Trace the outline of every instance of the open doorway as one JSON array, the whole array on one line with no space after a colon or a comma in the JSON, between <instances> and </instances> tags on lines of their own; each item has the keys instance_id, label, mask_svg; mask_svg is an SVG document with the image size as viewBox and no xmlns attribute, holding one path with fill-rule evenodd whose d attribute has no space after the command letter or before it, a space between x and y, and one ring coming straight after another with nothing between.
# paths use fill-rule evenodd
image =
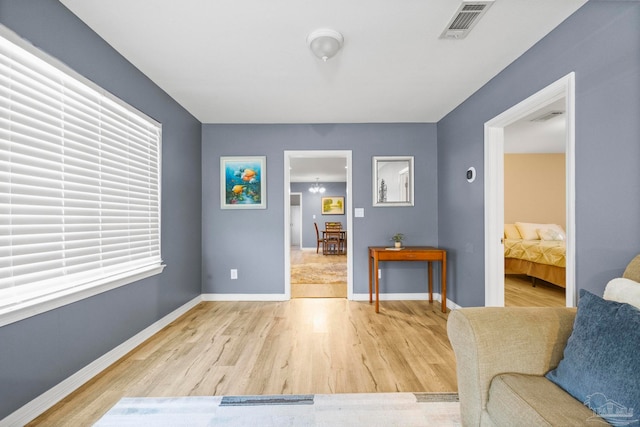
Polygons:
<instances>
[{"instance_id":1,"label":"open doorway","mask_svg":"<svg viewBox=\"0 0 640 427\"><path fill-rule=\"evenodd\" d=\"M504 207L505 237L504 241L505 289L505 306L518 307L560 307L566 304L565 286L566 242L566 99L562 98L529 114L504 128Z\"/></svg>"},{"instance_id":2,"label":"open doorway","mask_svg":"<svg viewBox=\"0 0 640 427\"><path fill-rule=\"evenodd\" d=\"M496 117L485 124L485 297L485 306L504 306L505 302L504 280L505 266L505 221L504 180L505 128L534 113L557 102L563 102L566 119L565 140L565 164L566 172L565 182L566 198L565 203L566 215L565 266L564 270L565 284L565 305L570 307L575 306L575 174L574 134L575 120L574 110L575 76L571 73Z\"/></svg>"},{"instance_id":3,"label":"open doorway","mask_svg":"<svg viewBox=\"0 0 640 427\"><path fill-rule=\"evenodd\" d=\"M351 255L352 251L351 150L314 150L310 151L284 151L285 196L285 294L288 298L297 297L346 297L351 299L353 294ZM337 242L340 251L327 253L322 243L318 244L318 236L322 237L326 222L336 222L341 224L343 239ZM300 246L293 245L291 239L293 221L291 215L295 215L296 208L292 204L291 192L300 194ZM345 212L341 214L333 209L329 212L323 209L323 204L328 198L336 199ZM326 192L312 191L314 187L322 188ZM317 236L315 226L319 227Z\"/></svg>"}]
</instances>

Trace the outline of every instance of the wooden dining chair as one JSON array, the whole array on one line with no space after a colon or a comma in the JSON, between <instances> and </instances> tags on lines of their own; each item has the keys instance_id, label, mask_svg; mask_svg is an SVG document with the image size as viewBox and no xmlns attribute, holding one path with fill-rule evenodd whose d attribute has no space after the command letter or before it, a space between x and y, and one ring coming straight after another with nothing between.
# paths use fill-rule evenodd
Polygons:
<instances>
[{"instance_id":1,"label":"wooden dining chair","mask_svg":"<svg viewBox=\"0 0 640 427\"><path fill-rule=\"evenodd\" d=\"M323 253L324 251L324 240L320 235L320 233L316 222L314 222L315 232L316 230L317 248L316 253L319 253L319 250L320 244L323 244Z\"/></svg>"},{"instance_id":2,"label":"wooden dining chair","mask_svg":"<svg viewBox=\"0 0 640 427\"><path fill-rule=\"evenodd\" d=\"M325 222L325 232L323 233L325 238L325 245L327 245L327 254L342 254L346 253L346 249L345 232L343 231L341 222Z\"/></svg>"},{"instance_id":3,"label":"wooden dining chair","mask_svg":"<svg viewBox=\"0 0 640 427\"><path fill-rule=\"evenodd\" d=\"M339 230L334 230L332 231L328 230L323 233L324 237L323 255L337 255L341 253L342 244L341 233Z\"/></svg>"}]
</instances>

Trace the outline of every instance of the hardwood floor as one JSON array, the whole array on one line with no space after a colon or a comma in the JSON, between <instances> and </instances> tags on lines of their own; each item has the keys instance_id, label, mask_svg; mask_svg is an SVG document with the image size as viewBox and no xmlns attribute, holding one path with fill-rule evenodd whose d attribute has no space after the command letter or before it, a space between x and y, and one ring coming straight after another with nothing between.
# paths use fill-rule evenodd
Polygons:
<instances>
[{"instance_id":1,"label":"hardwood floor","mask_svg":"<svg viewBox=\"0 0 640 427\"><path fill-rule=\"evenodd\" d=\"M35 420L30 425L55 426L67 425L80 426L93 424L122 397L210 395L303 394L379 392L446 392L457 391L454 356L446 334L446 314L441 313L439 303L422 301L385 301L378 315L368 302L316 298L312 299L296 299L284 302L206 302L200 304L141 345L119 361Z\"/></svg>"},{"instance_id":2,"label":"hardwood floor","mask_svg":"<svg viewBox=\"0 0 640 427\"><path fill-rule=\"evenodd\" d=\"M505 306L518 307L561 307L566 305L565 289L541 280L536 280L536 287L532 286L531 279L525 276L517 275L505 275Z\"/></svg>"}]
</instances>

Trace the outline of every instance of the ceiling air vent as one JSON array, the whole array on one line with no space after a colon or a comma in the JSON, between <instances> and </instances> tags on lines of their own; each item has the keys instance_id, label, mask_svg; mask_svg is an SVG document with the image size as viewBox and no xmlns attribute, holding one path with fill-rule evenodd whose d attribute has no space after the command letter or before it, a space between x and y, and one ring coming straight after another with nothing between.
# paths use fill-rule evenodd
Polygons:
<instances>
[{"instance_id":1,"label":"ceiling air vent","mask_svg":"<svg viewBox=\"0 0 640 427\"><path fill-rule=\"evenodd\" d=\"M471 30L493 3L494 0L487 0L483 1L463 1L444 31L439 38L448 39L462 39L466 37Z\"/></svg>"},{"instance_id":2,"label":"ceiling air vent","mask_svg":"<svg viewBox=\"0 0 640 427\"><path fill-rule=\"evenodd\" d=\"M530 120L532 122L544 122L549 120L553 118L564 114L564 112L562 111L549 111L539 116L535 117Z\"/></svg>"}]
</instances>

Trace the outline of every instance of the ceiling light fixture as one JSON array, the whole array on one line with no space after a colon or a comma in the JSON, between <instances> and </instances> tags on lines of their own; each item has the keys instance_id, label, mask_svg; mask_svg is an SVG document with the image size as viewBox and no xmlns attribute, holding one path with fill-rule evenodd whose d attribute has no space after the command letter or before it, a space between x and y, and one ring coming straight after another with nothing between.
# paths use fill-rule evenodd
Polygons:
<instances>
[{"instance_id":1,"label":"ceiling light fixture","mask_svg":"<svg viewBox=\"0 0 640 427\"><path fill-rule=\"evenodd\" d=\"M325 188L319 185L319 178L316 178L316 183L309 188L309 192L314 193L323 193L325 192Z\"/></svg>"},{"instance_id":2,"label":"ceiling light fixture","mask_svg":"<svg viewBox=\"0 0 640 427\"><path fill-rule=\"evenodd\" d=\"M336 55L343 45L344 43L344 38L339 32L328 29L318 29L309 34L307 38L307 43L313 54L325 62L329 59Z\"/></svg>"}]
</instances>

